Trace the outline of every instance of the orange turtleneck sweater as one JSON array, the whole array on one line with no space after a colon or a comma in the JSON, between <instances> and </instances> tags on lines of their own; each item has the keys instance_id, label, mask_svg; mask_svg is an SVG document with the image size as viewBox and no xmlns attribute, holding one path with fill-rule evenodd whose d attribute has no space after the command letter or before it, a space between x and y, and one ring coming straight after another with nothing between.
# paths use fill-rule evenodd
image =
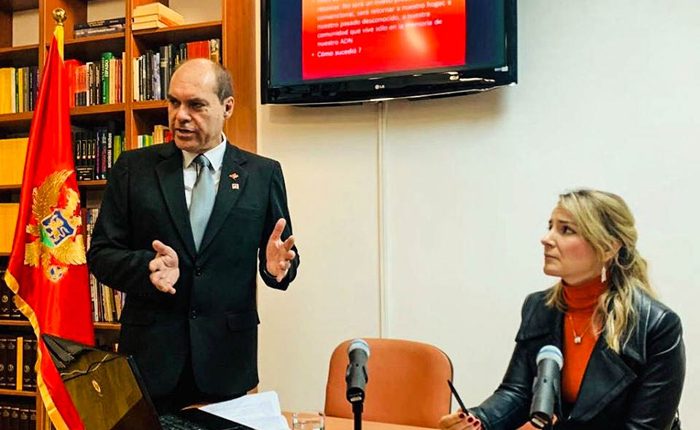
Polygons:
<instances>
[{"instance_id":1,"label":"orange turtleneck sweater","mask_svg":"<svg viewBox=\"0 0 700 430\"><path fill-rule=\"evenodd\" d=\"M600 327L594 326L593 313L598 301L599 296L607 289L607 283L602 283L599 276L574 287L564 283L563 295L568 309L564 317L563 332L563 347L564 365L562 370L561 383L562 398L565 402L574 403L577 399L588 362L597 340Z\"/></svg>"}]
</instances>

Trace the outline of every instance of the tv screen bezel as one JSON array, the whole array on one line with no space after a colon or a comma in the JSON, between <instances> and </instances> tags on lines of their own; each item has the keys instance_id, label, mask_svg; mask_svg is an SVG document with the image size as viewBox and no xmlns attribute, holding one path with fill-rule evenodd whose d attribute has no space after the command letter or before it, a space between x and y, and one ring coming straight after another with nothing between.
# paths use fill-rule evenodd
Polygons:
<instances>
[{"instance_id":1,"label":"tv screen bezel","mask_svg":"<svg viewBox=\"0 0 700 430\"><path fill-rule=\"evenodd\" d=\"M273 86L271 80L270 14L268 4L274 0L261 0L261 104L294 105L328 105L351 104L399 99L415 99L453 96L477 93L517 83L517 0L504 0L504 27L506 42L504 67L479 69L451 68L419 72L400 72L388 73L377 76L352 76L316 81L308 83Z\"/></svg>"}]
</instances>

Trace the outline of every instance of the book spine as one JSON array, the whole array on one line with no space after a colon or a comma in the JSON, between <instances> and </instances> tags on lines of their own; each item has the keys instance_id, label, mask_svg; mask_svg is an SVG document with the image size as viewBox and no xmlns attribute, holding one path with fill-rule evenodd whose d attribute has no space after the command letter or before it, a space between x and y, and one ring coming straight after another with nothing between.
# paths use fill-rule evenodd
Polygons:
<instances>
[{"instance_id":1,"label":"book spine","mask_svg":"<svg viewBox=\"0 0 700 430\"><path fill-rule=\"evenodd\" d=\"M151 68L152 78L151 87L153 91L153 100L160 100L164 97L161 96L160 71L160 53L158 52L153 53Z\"/></svg>"},{"instance_id":2,"label":"book spine","mask_svg":"<svg viewBox=\"0 0 700 430\"><path fill-rule=\"evenodd\" d=\"M7 372L6 372L8 360L7 353L7 347L8 339L5 337L0 337L0 389L8 389L7 382Z\"/></svg>"},{"instance_id":3,"label":"book spine","mask_svg":"<svg viewBox=\"0 0 700 430\"><path fill-rule=\"evenodd\" d=\"M101 102L103 104L108 104L114 102L109 98L110 78L111 80L109 63L113 56L112 52L105 52L101 54L101 69L102 67L101 82L102 93Z\"/></svg>"},{"instance_id":4,"label":"book spine","mask_svg":"<svg viewBox=\"0 0 700 430\"><path fill-rule=\"evenodd\" d=\"M103 34L109 34L123 32L125 29L124 25L119 25L115 26L103 27L78 30L74 31L74 38L80 38L98 35Z\"/></svg>"},{"instance_id":5,"label":"book spine","mask_svg":"<svg viewBox=\"0 0 700 430\"><path fill-rule=\"evenodd\" d=\"M5 369L6 379L6 388L14 390L16 387L17 380L16 376L17 356L17 337L6 337L6 364Z\"/></svg>"},{"instance_id":6,"label":"book spine","mask_svg":"<svg viewBox=\"0 0 700 430\"><path fill-rule=\"evenodd\" d=\"M160 86L160 90L163 97L161 98L166 98L168 90L169 81L168 70L168 56L167 52L168 48L168 45L164 45L159 47L159 64Z\"/></svg>"}]
</instances>

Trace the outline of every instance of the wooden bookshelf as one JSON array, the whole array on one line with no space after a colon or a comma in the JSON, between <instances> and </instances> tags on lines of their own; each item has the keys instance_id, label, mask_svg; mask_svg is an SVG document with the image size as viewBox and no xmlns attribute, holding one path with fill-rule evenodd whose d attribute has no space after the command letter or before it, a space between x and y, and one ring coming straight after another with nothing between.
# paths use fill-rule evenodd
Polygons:
<instances>
[{"instance_id":1,"label":"wooden bookshelf","mask_svg":"<svg viewBox=\"0 0 700 430\"><path fill-rule=\"evenodd\" d=\"M0 319L0 326L13 327L30 327L30 324L28 320L22 319L13 320L11 319Z\"/></svg>"},{"instance_id":2,"label":"wooden bookshelf","mask_svg":"<svg viewBox=\"0 0 700 430\"><path fill-rule=\"evenodd\" d=\"M119 331L121 327L119 323L103 322L93 322L94 326L96 330L111 331Z\"/></svg>"},{"instance_id":3,"label":"wooden bookshelf","mask_svg":"<svg viewBox=\"0 0 700 430\"><path fill-rule=\"evenodd\" d=\"M34 391L22 391L14 390L0 389L0 396L7 396L28 397L36 397L37 393Z\"/></svg>"},{"instance_id":4,"label":"wooden bookshelf","mask_svg":"<svg viewBox=\"0 0 700 430\"><path fill-rule=\"evenodd\" d=\"M0 47L0 62L2 62L5 68L9 66L14 67L30 65L37 65L38 48L39 44L32 44L34 45L29 45L13 47Z\"/></svg>"},{"instance_id":5,"label":"wooden bookshelf","mask_svg":"<svg viewBox=\"0 0 700 430\"><path fill-rule=\"evenodd\" d=\"M22 319L12 320L14 319L0 319L0 326L15 327L30 327L30 324L28 320ZM94 326L96 330L117 331L121 328L119 323L103 322L93 322Z\"/></svg>"},{"instance_id":6,"label":"wooden bookshelf","mask_svg":"<svg viewBox=\"0 0 700 430\"><path fill-rule=\"evenodd\" d=\"M167 124L167 101L133 101L133 59L150 49L157 50L159 46L172 43L183 43L217 38L221 40L221 60L232 73L234 80L235 106L233 117L225 124L225 134L239 147L254 152L257 148L257 94L255 33L256 11L256 0L221 0L220 20L195 23L162 29L131 31L130 25L122 32L74 39L73 24L87 22L91 1L79 0L0 0L0 28L11 30L15 13L35 9L38 14L38 28L26 30L38 32L38 44L14 46L11 31L0 31L0 67L15 67L38 66L41 71L54 28L52 12L55 7L63 7L67 13L64 50L66 59L73 58L83 61L98 61L103 52L113 52L116 58L123 55L123 103L72 108L70 112L72 125L85 126L111 122L123 126L127 150L135 147L138 135L150 132L155 124ZM0 115L0 139L28 135L33 112ZM34 393L0 389L0 400L14 396L37 397L37 430L51 429L40 398ZM31 329L27 320L1 320L0 333L21 331L29 333ZM120 327L118 323L101 323L95 323L96 337L116 338ZM0 184L0 202L16 201L20 184ZM106 185L106 181L79 181L80 189L97 195ZM152 2L154 0L124 0L123 14L127 23L131 23L131 11L136 6ZM8 253L0 254L0 264L6 264ZM160 0L167 6L169 0Z\"/></svg>"}]
</instances>

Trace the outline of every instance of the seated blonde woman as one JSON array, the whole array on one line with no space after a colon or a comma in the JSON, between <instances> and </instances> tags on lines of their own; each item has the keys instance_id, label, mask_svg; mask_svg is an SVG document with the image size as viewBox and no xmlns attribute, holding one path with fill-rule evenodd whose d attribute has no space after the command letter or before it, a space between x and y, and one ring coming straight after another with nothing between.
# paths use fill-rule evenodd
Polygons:
<instances>
[{"instance_id":1,"label":"seated blonde woman","mask_svg":"<svg viewBox=\"0 0 700 430\"><path fill-rule=\"evenodd\" d=\"M537 374L536 356L544 345L555 345L563 352L564 360L561 376L561 398L555 410L555 429L625 430L636 429L680 429L677 413L685 375L685 360L681 321L673 311L658 301L648 279L646 263L636 248L637 234L632 214L623 199L614 194L595 190L578 190L561 195L549 221L547 232L541 240L544 250L544 273L561 279L552 288L528 295L522 308L522 319L511 361L501 384L496 391L479 406L445 416L440 421L441 430L514 430L528 422L534 378Z\"/></svg>"}]
</instances>

